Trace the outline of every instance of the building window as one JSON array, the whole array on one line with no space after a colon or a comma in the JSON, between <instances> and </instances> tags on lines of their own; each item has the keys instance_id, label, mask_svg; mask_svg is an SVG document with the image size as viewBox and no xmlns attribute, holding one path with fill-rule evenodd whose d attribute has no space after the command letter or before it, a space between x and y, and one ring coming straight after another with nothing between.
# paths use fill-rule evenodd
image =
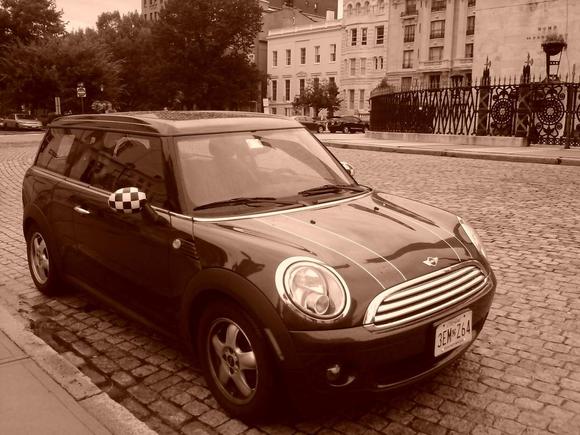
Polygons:
<instances>
[{"instance_id":1,"label":"building window","mask_svg":"<svg viewBox=\"0 0 580 435\"><path fill-rule=\"evenodd\" d=\"M378 3L378 12L380 13L384 13L385 7L385 5L384 0L379 0Z\"/></svg>"},{"instance_id":2,"label":"building window","mask_svg":"<svg viewBox=\"0 0 580 435\"><path fill-rule=\"evenodd\" d=\"M430 81L430 88L439 88L440 86L440 75L438 74L436 75L430 75L429 79Z\"/></svg>"},{"instance_id":3,"label":"building window","mask_svg":"<svg viewBox=\"0 0 580 435\"><path fill-rule=\"evenodd\" d=\"M360 15L361 9L361 5L360 3L356 3L355 8L355 13L356 15Z\"/></svg>"},{"instance_id":4,"label":"building window","mask_svg":"<svg viewBox=\"0 0 580 435\"><path fill-rule=\"evenodd\" d=\"M376 29L376 44L379 45L383 45L384 41L384 26L378 26L374 29Z\"/></svg>"},{"instance_id":5,"label":"building window","mask_svg":"<svg viewBox=\"0 0 580 435\"><path fill-rule=\"evenodd\" d=\"M336 61L337 51L337 45L335 44L330 44L330 60L331 62L335 62Z\"/></svg>"},{"instance_id":6,"label":"building window","mask_svg":"<svg viewBox=\"0 0 580 435\"><path fill-rule=\"evenodd\" d=\"M465 57L468 58L473 58L473 50L474 46L473 43L471 43L465 45Z\"/></svg>"},{"instance_id":7,"label":"building window","mask_svg":"<svg viewBox=\"0 0 580 435\"><path fill-rule=\"evenodd\" d=\"M412 58L413 54L413 50L405 50L403 53L403 63L402 68L406 69L414 67L413 66Z\"/></svg>"},{"instance_id":8,"label":"building window","mask_svg":"<svg viewBox=\"0 0 580 435\"><path fill-rule=\"evenodd\" d=\"M381 55L379 58L378 56L378 64L380 70L384 69L384 59Z\"/></svg>"},{"instance_id":9,"label":"building window","mask_svg":"<svg viewBox=\"0 0 580 435\"><path fill-rule=\"evenodd\" d=\"M318 87L320 83L320 81L319 77L314 77L313 80L313 85L314 87Z\"/></svg>"},{"instance_id":10,"label":"building window","mask_svg":"<svg viewBox=\"0 0 580 435\"><path fill-rule=\"evenodd\" d=\"M277 101L277 82L278 81L274 80L272 82L272 99L273 101Z\"/></svg>"},{"instance_id":11,"label":"building window","mask_svg":"<svg viewBox=\"0 0 580 435\"><path fill-rule=\"evenodd\" d=\"M412 77L402 77L401 80L401 91L408 91L411 89L412 83Z\"/></svg>"},{"instance_id":12,"label":"building window","mask_svg":"<svg viewBox=\"0 0 580 435\"><path fill-rule=\"evenodd\" d=\"M278 64L278 53L277 51L273 51L272 54L272 64L275 68Z\"/></svg>"},{"instance_id":13,"label":"building window","mask_svg":"<svg viewBox=\"0 0 580 435\"><path fill-rule=\"evenodd\" d=\"M468 7L472 7L476 6L476 0L468 0Z\"/></svg>"},{"instance_id":14,"label":"building window","mask_svg":"<svg viewBox=\"0 0 580 435\"><path fill-rule=\"evenodd\" d=\"M288 80L285 80L285 101L290 101L290 91L291 89L290 84L290 80L286 79Z\"/></svg>"},{"instance_id":15,"label":"building window","mask_svg":"<svg viewBox=\"0 0 580 435\"><path fill-rule=\"evenodd\" d=\"M432 21L431 24L430 39L441 38L445 37L445 21L443 20L439 20L435 21Z\"/></svg>"},{"instance_id":16,"label":"building window","mask_svg":"<svg viewBox=\"0 0 580 435\"><path fill-rule=\"evenodd\" d=\"M350 61L350 76L355 76L356 74L356 60L355 58L351 58Z\"/></svg>"},{"instance_id":17,"label":"building window","mask_svg":"<svg viewBox=\"0 0 580 435\"><path fill-rule=\"evenodd\" d=\"M351 29L351 46L356 46L357 42L357 29L355 28L353 29Z\"/></svg>"},{"instance_id":18,"label":"building window","mask_svg":"<svg viewBox=\"0 0 580 435\"><path fill-rule=\"evenodd\" d=\"M408 25L404 26L404 42L406 43L410 42L414 42L415 38L415 30L416 26L417 25L413 24L412 25Z\"/></svg>"},{"instance_id":19,"label":"building window","mask_svg":"<svg viewBox=\"0 0 580 435\"><path fill-rule=\"evenodd\" d=\"M364 109L365 105L365 91L364 89L360 89L359 94L359 109Z\"/></svg>"},{"instance_id":20,"label":"building window","mask_svg":"<svg viewBox=\"0 0 580 435\"><path fill-rule=\"evenodd\" d=\"M329 77L329 84L337 85L336 84L335 77Z\"/></svg>"},{"instance_id":21,"label":"building window","mask_svg":"<svg viewBox=\"0 0 580 435\"><path fill-rule=\"evenodd\" d=\"M291 108L286 107L284 110L285 110L285 116L291 116L292 114Z\"/></svg>"},{"instance_id":22,"label":"building window","mask_svg":"<svg viewBox=\"0 0 580 435\"><path fill-rule=\"evenodd\" d=\"M299 79L299 93L302 95L304 93L305 85L305 79Z\"/></svg>"},{"instance_id":23,"label":"building window","mask_svg":"<svg viewBox=\"0 0 580 435\"><path fill-rule=\"evenodd\" d=\"M349 109L354 109L355 99L355 91L354 89L350 89L349 92Z\"/></svg>"},{"instance_id":24,"label":"building window","mask_svg":"<svg viewBox=\"0 0 580 435\"><path fill-rule=\"evenodd\" d=\"M277 109L276 107L272 107L271 110L271 114L277 114Z\"/></svg>"},{"instance_id":25,"label":"building window","mask_svg":"<svg viewBox=\"0 0 580 435\"><path fill-rule=\"evenodd\" d=\"M429 50L429 61L438 61L442 60L443 48L444 47L430 47Z\"/></svg>"},{"instance_id":26,"label":"building window","mask_svg":"<svg viewBox=\"0 0 580 435\"><path fill-rule=\"evenodd\" d=\"M314 48L315 52L314 57L315 58L314 61L316 64L319 64L321 59L320 52L320 46L315 46Z\"/></svg>"},{"instance_id":27,"label":"building window","mask_svg":"<svg viewBox=\"0 0 580 435\"><path fill-rule=\"evenodd\" d=\"M291 49L286 49L286 65L291 65Z\"/></svg>"},{"instance_id":28,"label":"building window","mask_svg":"<svg viewBox=\"0 0 580 435\"><path fill-rule=\"evenodd\" d=\"M367 28L362 28L361 31L361 45L365 46L366 44L367 46Z\"/></svg>"},{"instance_id":29,"label":"building window","mask_svg":"<svg viewBox=\"0 0 580 435\"><path fill-rule=\"evenodd\" d=\"M446 0L432 0L432 4L431 9L432 12L442 11L446 9Z\"/></svg>"},{"instance_id":30,"label":"building window","mask_svg":"<svg viewBox=\"0 0 580 435\"><path fill-rule=\"evenodd\" d=\"M366 58L361 58L360 61L360 73L363 77L366 73Z\"/></svg>"},{"instance_id":31,"label":"building window","mask_svg":"<svg viewBox=\"0 0 580 435\"><path fill-rule=\"evenodd\" d=\"M301 48L300 49L300 64L304 65L306 62L306 49L307 48L303 47Z\"/></svg>"},{"instance_id":32,"label":"building window","mask_svg":"<svg viewBox=\"0 0 580 435\"><path fill-rule=\"evenodd\" d=\"M416 15L417 13L417 9L416 0L406 0L405 3L405 14L408 15Z\"/></svg>"},{"instance_id":33,"label":"building window","mask_svg":"<svg viewBox=\"0 0 580 435\"><path fill-rule=\"evenodd\" d=\"M469 35L473 35L475 30L475 16L469 16L467 19L467 27L466 34Z\"/></svg>"}]
</instances>

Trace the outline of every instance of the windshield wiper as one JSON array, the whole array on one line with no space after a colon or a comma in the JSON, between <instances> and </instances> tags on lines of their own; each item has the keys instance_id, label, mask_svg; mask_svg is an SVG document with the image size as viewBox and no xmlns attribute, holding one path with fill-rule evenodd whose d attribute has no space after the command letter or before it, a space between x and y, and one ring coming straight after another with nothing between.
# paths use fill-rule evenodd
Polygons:
<instances>
[{"instance_id":1,"label":"windshield wiper","mask_svg":"<svg viewBox=\"0 0 580 435\"><path fill-rule=\"evenodd\" d=\"M282 200L272 197L240 197L238 198L233 198L226 200L218 201L205 204L198 206L193 209L194 211L225 206L245 205L250 206L259 206L263 204L294 205L298 203L295 201L288 201Z\"/></svg>"},{"instance_id":2,"label":"windshield wiper","mask_svg":"<svg viewBox=\"0 0 580 435\"><path fill-rule=\"evenodd\" d=\"M328 193L336 193L345 190L356 192L361 192L367 189L365 186L357 185L335 184L326 184L324 185L308 189L298 192L299 195L305 196L309 196Z\"/></svg>"}]
</instances>

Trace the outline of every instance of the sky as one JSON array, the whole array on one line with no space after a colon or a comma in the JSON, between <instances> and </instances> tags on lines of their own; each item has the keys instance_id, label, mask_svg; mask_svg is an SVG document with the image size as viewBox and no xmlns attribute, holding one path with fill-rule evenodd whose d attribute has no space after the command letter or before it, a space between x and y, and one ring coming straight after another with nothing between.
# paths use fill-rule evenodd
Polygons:
<instances>
[{"instance_id":1,"label":"sky","mask_svg":"<svg viewBox=\"0 0 580 435\"><path fill-rule=\"evenodd\" d=\"M141 9L141 0L55 0L57 10L63 10L63 21L69 23L65 26L69 31L80 28L92 27L94 28L99 15L104 12L109 12L117 10L122 14L136 10L140 13Z\"/></svg>"}]
</instances>

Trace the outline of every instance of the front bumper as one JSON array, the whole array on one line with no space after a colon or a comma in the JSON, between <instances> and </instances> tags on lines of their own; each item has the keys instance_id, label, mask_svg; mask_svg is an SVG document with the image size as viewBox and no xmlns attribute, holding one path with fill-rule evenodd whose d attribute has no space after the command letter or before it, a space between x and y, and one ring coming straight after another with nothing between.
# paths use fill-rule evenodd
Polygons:
<instances>
[{"instance_id":1,"label":"front bumper","mask_svg":"<svg viewBox=\"0 0 580 435\"><path fill-rule=\"evenodd\" d=\"M490 308L495 290L496 282L492 274L492 279L484 291L461 304L450 308L425 319L420 322L385 331L372 331L362 326L349 329L317 331L293 331L289 333L294 344L297 366L286 370L288 385L298 388L305 386L309 389L321 392L354 391L384 391L400 388L432 375L451 363L464 353L477 337L482 329ZM453 317L468 309L472 311L473 332L472 341L437 357L434 354L436 324ZM337 365L341 367L340 375L337 379L329 380L326 370Z\"/></svg>"}]
</instances>

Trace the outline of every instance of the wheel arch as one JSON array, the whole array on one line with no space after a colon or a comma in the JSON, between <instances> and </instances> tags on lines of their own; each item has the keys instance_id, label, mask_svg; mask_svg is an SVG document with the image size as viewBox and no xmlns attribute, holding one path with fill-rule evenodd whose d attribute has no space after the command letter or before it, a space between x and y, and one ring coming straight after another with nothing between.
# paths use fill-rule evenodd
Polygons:
<instances>
[{"instance_id":1,"label":"wheel arch","mask_svg":"<svg viewBox=\"0 0 580 435\"><path fill-rule=\"evenodd\" d=\"M220 268L210 268L200 271L194 279L188 285L182 300L179 316L179 333L190 354L196 359L194 344L199 318L205 306L215 300L228 299L241 306L257 325L264 336L269 348L279 364L293 364L294 360L293 344L287 329L274 306L264 293L248 280L232 271Z\"/></svg>"}]
</instances>

